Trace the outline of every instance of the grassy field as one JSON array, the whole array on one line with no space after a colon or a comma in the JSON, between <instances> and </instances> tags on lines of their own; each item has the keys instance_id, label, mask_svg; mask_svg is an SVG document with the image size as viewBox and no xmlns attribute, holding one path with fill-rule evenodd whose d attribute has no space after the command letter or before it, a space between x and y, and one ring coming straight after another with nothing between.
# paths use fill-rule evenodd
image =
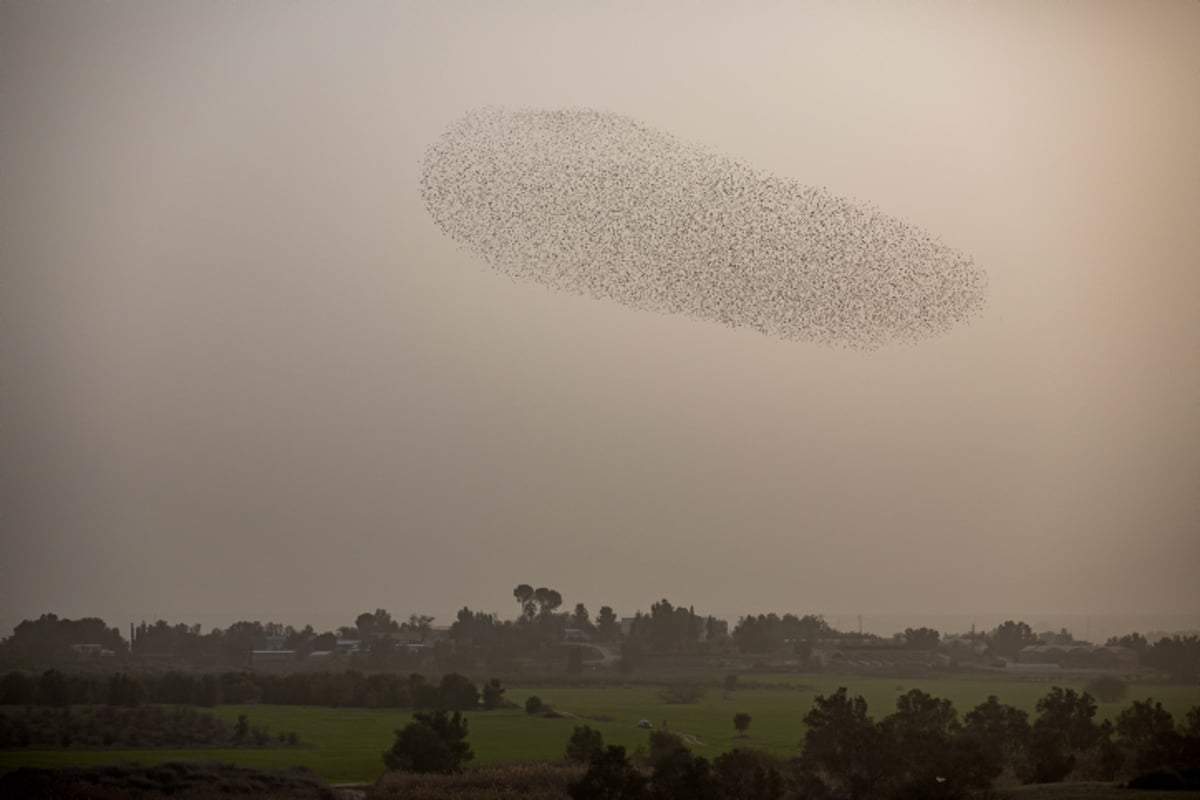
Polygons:
<instances>
[{"instance_id":1,"label":"grassy field","mask_svg":"<svg viewBox=\"0 0 1200 800\"><path fill-rule=\"evenodd\" d=\"M899 693L914 687L951 700L962 714L994 693L1004 702L1032 711L1036 702L1050 688L1050 683L970 679L892 679L829 675L755 677L756 683L772 683L777 688L742 688L724 697L723 691L711 689L700 702L692 705L666 705L653 687L572 688L511 686L505 697L520 704L534 693L561 711L584 719L531 717L518 709L470 713L470 739L478 764L559 761L572 727L583 722L601 730L607 742L632 747L645 743L646 733L634 726L641 718L696 737L695 752L710 757L735 746L753 746L784 756L796 754L803 731L802 720L816 695L831 692L843 685L866 698L876 719L891 712ZM127 761L150 763L180 759L225 761L240 765L277 768L303 764L330 782L371 781L383 770L381 752L390 746L394 730L411 719L410 711L274 706L220 706L214 713L231 721L244 712L254 725L268 725L272 731L295 730L309 747L273 749L101 750L0 750L0 773L22 766L90 765ZM1134 687L1123 702L1099 705L1100 718L1113 716L1135 699L1152 696L1179 718L1192 705L1200 705L1200 687L1170 686ZM753 716L748 739L735 738L732 715L743 711Z\"/></svg>"}]
</instances>

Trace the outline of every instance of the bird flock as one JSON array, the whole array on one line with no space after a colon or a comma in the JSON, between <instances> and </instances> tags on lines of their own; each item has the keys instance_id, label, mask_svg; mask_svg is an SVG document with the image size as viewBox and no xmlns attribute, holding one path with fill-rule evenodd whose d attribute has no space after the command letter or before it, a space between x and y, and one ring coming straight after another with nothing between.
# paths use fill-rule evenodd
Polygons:
<instances>
[{"instance_id":1,"label":"bird flock","mask_svg":"<svg viewBox=\"0 0 1200 800\"><path fill-rule=\"evenodd\" d=\"M986 275L971 258L915 226L815 187L757 170L621 115L591 110L508 109L491 107L475 110L456 120L426 152L420 190L429 214L444 233L504 274L560 290L613 301L638 309L687 316L755 330L784 339L869 349L894 341L915 341L937 335L977 314L985 302Z\"/></svg>"}]
</instances>

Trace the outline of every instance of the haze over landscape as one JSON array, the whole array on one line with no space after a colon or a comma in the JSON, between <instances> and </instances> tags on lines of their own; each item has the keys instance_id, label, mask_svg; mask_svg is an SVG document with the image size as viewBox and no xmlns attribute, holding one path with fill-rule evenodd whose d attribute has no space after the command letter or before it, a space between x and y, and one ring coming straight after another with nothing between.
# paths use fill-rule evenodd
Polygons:
<instances>
[{"instance_id":1,"label":"haze over landscape","mask_svg":"<svg viewBox=\"0 0 1200 800\"><path fill-rule=\"evenodd\" d=\"M0 454L0 635L38 613L223 624L243 618L340 625L365 609L428 613L447 625L462 604L515 616L514 584L555 585L567 599L629 615L663 597L727 619L768 611L826 614L832 623L889 634L911 623L958 631L1020 616L1082 635L1200 628L1200 306L1200 52L1197 2L1054 4L955 3L653 6L337 4L0 4ZM755 169L857 201L933 234L988 273L986 300L975 315L926 339L860 350L650 311L513 279L444 235L421 196L426 151L463 114L481 107L594 109L634 119Z\"/></svg>"}]
</instances>

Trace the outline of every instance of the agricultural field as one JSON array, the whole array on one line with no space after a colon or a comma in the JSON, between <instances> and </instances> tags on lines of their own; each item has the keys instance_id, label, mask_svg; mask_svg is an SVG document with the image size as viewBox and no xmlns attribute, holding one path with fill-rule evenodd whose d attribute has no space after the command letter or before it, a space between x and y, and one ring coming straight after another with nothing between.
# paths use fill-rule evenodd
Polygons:
<instances>
[{"instance_id":1,"label":"agricultural field","mask_svg":"<svg viewBox=\"0 0 1200 800\"><path fill-rule=\"evenodd\" d=\"M1050 689L1051 682L966 679L908 679L791 674L774 676L743 676L740 689L727 693L713 687L695 704L668 704L652 686L575 687L510 685L505 698L519 704L534 694L564 715L558 718L526 715L521 709L470 712L470 737L477 765L561 760L565 742L576 724L587 724L602 731L606 742L635 748L646 741L646 733L635 726L642 719L685 735L696 753L710 757L737 746L751 746L785 756L797 754L803 732L802 717L809 711L814 697L847 686L851 693L864 695L876 719L890 713L900 692L915 688L952 700L961 715L993 693L1001 700L1032 712L1036 701ZM274 768L304 765L331 783L373 781L383 770L381 753L391 745L394 731L411 719L411 711L256 705L215 708L216 715L231 721L245 713L253 725L297 732L306 746L279 749L227 748L87 750L0 750L0 773L22 766L84 766L126 761L149 763L184 759L228 762L244 766ZM1179 719L1192 705L1200 705L1200 686L1133 686L1124 701L1099 705L1099 718L1113 717L1133 700L1154 697ZM740 711L752 715L747 739L737 738L731 718ZM1066 680L1060 684L1083 688Z\"/></svg>"}]
</instances>

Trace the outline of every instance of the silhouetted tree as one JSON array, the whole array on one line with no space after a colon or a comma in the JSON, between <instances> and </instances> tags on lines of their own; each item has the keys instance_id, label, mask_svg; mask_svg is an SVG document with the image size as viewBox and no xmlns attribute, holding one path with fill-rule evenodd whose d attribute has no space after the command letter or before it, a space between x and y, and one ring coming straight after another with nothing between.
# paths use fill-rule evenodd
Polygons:
<instances>
[{"instance_id":1,"label":"silhouetted tree","mask_svg":"<svg viewBox=\"0 0 1200 800\"><path fill-rule=\"evenodd\" d=\"M367 636L374 634L396 632L400 630L400 626L385 609L380 608L372 612L366 612L357 616L355 627L360 635Z\"/></svg>"},{"instance_id":2,"label":"silhouetted tree","mask_svg":"<svg viewBox=\"0 0 1200 800\"><path fill-rule=\"evenodd\" d=\"M1176 732L1172 715L1156 701L1135 701L1118 715L1115 727L1121 745L1130 752L1136 769L1144 771L1159 767L1171 767L1178 759L1182 743L1181 738Z\"/></svg>"},{"instance_id":3,"label":"silhouetted tree","mask_svg":"<svg viewBox=\"0 0 1200 800\"><path fill-rule=\"evenodd\" d=\"M733 716L733 724L739 735L744 737L752 719L748 713L740 712Z\"/></svg>"},{"instance_id":4,"label":"silhouetted tree","mask_svg":"<svg viewBox=\"0 0 1200 800\"><path fill-rule=\"evenodd\" d=\"M979 704L964 716L964 735L974 739L981 749L980 767L993 779L1001 774L1005 767L1014 766L1029 742L1030 730L1027 713L1010 705L1001 704L995 696L989 696L986 702Z\"/></svg>"},{"instance_id":5,"label":"silhouetted tree","mask_svg":"<svg viewBox=\"0 0 1200 800\"><path fill-rule=\"evenodd\" d=\"M931 649L936 648L940 639L940 634L937 630L926 627L919 628L909 628L905 629L904 634L905 646L912 649Z\"/></svg>"},{"instance_id":6,"label":"silhouetted tree","mask_svg":"<svg viewBox=\"0 0 1200 800\"><path fill-rule=\"evenodd\" d=\"M0 705L25 705L34 703L36 683L23 673L14 671L6 673L0 681Z\"/></svg>"},{"instance_id":7,"label":"silhouetted tree","mask_svg":"<svg viewBox=\"0 0 1200 800\"><path fill-rule=\"evenodd\" d=\"M586 607L583 603L577 603L571 616L570 621L570 626L581 630L588 633L592 633L595 629L589 618L589 613Z\"/></svg>"},{"instance_id":8,"label":"silhouetted tree","mask_svg":"<svg viewBox=\"0 0 1200 800\"><path fill-rule=\"evenodd\" d=\"M1091 695L1085 692L1081 695L1073 690L1054 686L1049 693L1037 702L1038 715L1033 724L1027 750L1027 761L1019 771L1020 778L1028 783L1043 783L1062 781L1075 767L1078 753L1092 749L1100 739L1100 730L1093 720L1096 710L1096 705Z\"/></svg>"},{"instance_id":9,"label":"silhouetted tree","mask_svg":"<svg viewBox=\"0 0 1200 800\"><path fill-rule=\"evenodd\" d=\"M418 614L410 614L408 622L402 627L417 633L423 642L432 629L433 616Z\"/></svg>"},{"instance_id":10,"label":"silhouetted tree","mask_svg":"<svg viewBox=\"0 0 1200 800\"><path fill-rule=\"evenodd\" d=\"M38 682L36 693L37 701L39 705L58 707L70 706L71 700L70 690L65 676L56 669L49 669L42 674Z\"/></svg>"},{"instance_id":11,"label":"silhouetted tree","mask_svg":"<svg viewBox=\"0 0 1200 800\"><path fill-rule=\"evenodd\" d=\"M990 639L989 652L994 655L1010 658L1015 657L1019 651L1025 647L1038 644L1037 637L1027 623L1008 620L1003 623L992 632Z\"/></svg>"},{"instance_id":12,"label":"silhouetted tree","mask_svg":"<svg viewBox=\"0 0 1200 800\"><path fill-rule=\"evenodd\" d=\"M572 800L644 800L646 796L646 778L629 762L624 746L609 746L592 758L584 775L577 781L568 785L568 793Z\"/></svg>"},{"instance_id":13,"label":"silhouetted tree","mask_svg":"<svg viewBox=\"0 0 1200 800\"><path fill-rule=\"evenodd\" d=\"M461 771L463 765L474 757L466 738L468 733L467 720L457 711L450 717L444 710L431 713L415 713L412 722L396 732L396 739L391 749L382 754L388 769L427 773L452 773Z\"/></svg>"},{"instance_id":14,"label":"silhouetted tree","mask_svg":"<svg viewBox=\"0 0 1200 800\"><path fill-rule=\"evenodd\" d=\"M621 633L620 622L612 608L608 606L602 606L596 620L596 635L599 640L605 642L615 641L620 637Z\"/></svg>"},{"instance_id":15,"label":"silhouetted tree","mask_svg":"<svg viewBox=\"0 0 1200 800\"><path fill-rule=\"evenodd\" d=\"M123 673L116 673L109 679L107 695L107 705L133 707L140 703L142 692L142 686L137 680Z\"/></svg>"},{"instance_id":16,"label":"silhouetted tree","mask_svg":"<svg viewBox=\"0 0 1200 800\"><path fill-rule=\"evenodd\" d=\"M499 679L493 678L483 687L482 698L483 708L487 710L493 710L497 708L503 700L504 690Z\"/></svg>"},{"instance_id":17,"label":"silhouetted tree","mask_svg":"<svg viewBox=\"0 0 1200 800\"><path fill-rule=\"evenodd\" d=\"M513 589L513 595L521 608L521 612L524 617L531 618L534 616L537 607L533 604L534 588L528 584L521 584Z\"/></svg>"},{"instance_id":18,"label":"silhouetted tree","mask_svg":"<svg viewBox=\"0 0 1200 800\"><path fill-rule=\"evenodd\" d=\"M533 599L538 607L538 614L542 616L547 616L553 613L558 607L562 605L563 600L561 594L555 590L544 587L540 587L534 590Z\"/></svg>"},{"instance_id":19,"label":"silhouetted tree","mask_svg":"<svg viewBox=\"0 0 1200 800\"><path fill-rule=\"evenodd\" d=\"M702 757L695 756L686 748L679 748L658 759L653 766L650 795L655 800L675 800L679 798L688 798L688 800L721 800L722 794L720 784L708 761Z\"/></svg>"},{"instance_id":20,"label":"silhouetted tree","mask_svg":"<svg viewBox=\"0 0 1200 800\"><path fill-rule=\"evenodd\" d=\"M602 755L604 746L601 732L585 725L575 727L566 747L566 759L571 762L582 763L587 763Z\"/></svg>"},{"instance_id":21,"label":"silhouetted tree","mask_svg":"<svg viewBox=\"0 0 1200 800\"><path fill-rule=\"evenodd\" d=\"M729 800L777 800L784 795L786 788L783 763L763 751L737 748L717 756L712 765L725 797Z\"/></svg>"},{"instance_id":22,"label":"silhouetted tree","mask_svg":"<svg viewBox=\"0 0 1200 800\"><path fill-rule=\"evenodd\" d=\"M803 720L806 727L801 764L810 785L836 795L841 794L853 800L875 796L875 789L886 774L890 755L884 752L882 734L868 715L866 701L860 696L848 698L846 689L842 686L833 695L816 697L813 707ZM826 779L834 785L825 786Z\"/></svg>"},{"instance_id":23,"label":"silhouetted tree","mask_svg":"<svg viewBox=\"0 0 1200 800\"><path fill-rule=\"evenodd\" d=\"M446 673L442 677L438 690L439 696L438 708L454 711L473 710L478 706L480 696L476 685L465 676L457 673Z\"/></svg>"}]
</instances>

